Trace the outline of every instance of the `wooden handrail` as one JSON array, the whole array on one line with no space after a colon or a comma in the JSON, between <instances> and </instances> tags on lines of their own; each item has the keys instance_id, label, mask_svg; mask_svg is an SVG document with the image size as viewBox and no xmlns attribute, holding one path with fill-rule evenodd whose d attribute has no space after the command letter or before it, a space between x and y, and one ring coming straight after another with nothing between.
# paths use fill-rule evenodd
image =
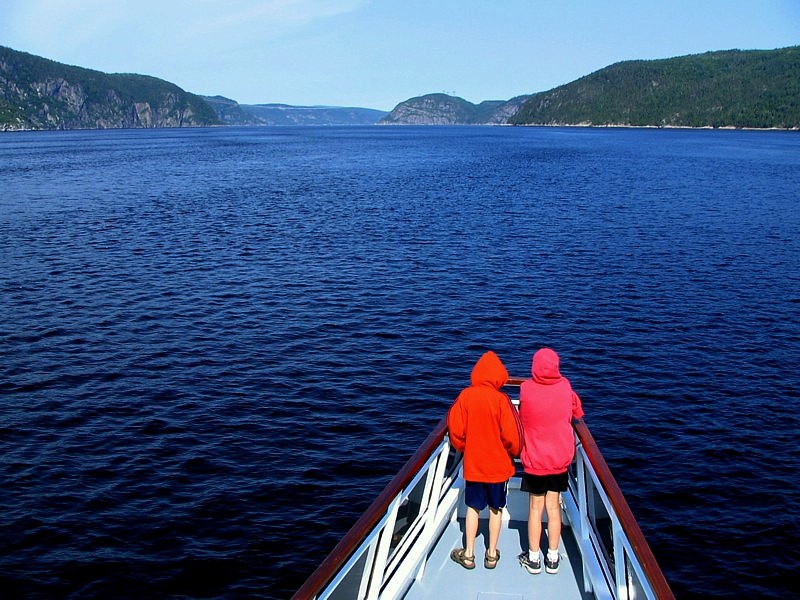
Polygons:
<instances>
[{"instance_id":1,"label":"wooden handrail","mask_svg":"<svg viewBox=\"0 0 800 600\"><path fill-rule=\"evenodd\" d=\"M416 452L403 467L325 559L293 596L292 600L308 600L315 597L333 578L344 564L358 548L367 534L375 528L386 513L391 502L410 482L438 447L445 435L447 426L445 417L438 424Z\"/></svg>"}]
</instances>

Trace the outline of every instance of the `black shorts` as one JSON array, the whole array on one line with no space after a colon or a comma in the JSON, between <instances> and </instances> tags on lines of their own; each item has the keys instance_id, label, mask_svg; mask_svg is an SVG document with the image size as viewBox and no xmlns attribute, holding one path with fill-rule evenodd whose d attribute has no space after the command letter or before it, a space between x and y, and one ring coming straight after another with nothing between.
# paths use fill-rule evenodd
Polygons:
<instances>
[{"instance_id":1,"label":"black shorts","mask_svg":"<svg viewBox=\"0 0 800 600\"><path fill-rule=\"evenodd\" d=\"M544 495L547 491L562 492L566 492L568 488L568 471L562 473L540 476L523 473L520 488L521 491L530 493L534 495Z\"/></svg>"}]
</instances>

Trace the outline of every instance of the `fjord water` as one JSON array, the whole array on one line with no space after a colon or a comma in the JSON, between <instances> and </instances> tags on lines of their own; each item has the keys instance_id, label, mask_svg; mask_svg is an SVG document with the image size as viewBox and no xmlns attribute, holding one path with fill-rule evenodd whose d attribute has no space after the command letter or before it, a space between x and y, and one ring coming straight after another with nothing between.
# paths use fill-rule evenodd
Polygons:
<instances>
[{"instance_id":1,"label":"fjord water","mask_svg":"<svg viewBox=\"0 0 800 600\"><path fill-rule=\"evenodd\" d=\"M789 597L800 562L799 405L800 381L800 137L794 132L456 127L354 127L163 130L14 133L0 136L0 569L1 598L283 598L291 595L440 420L484 350L495 349L514 376L528 376L532 352L546 344L560 352L563 370L583 399L586 420L678 597ZM505 556L517 554L516 540L500 540Z\"/></svg>"}]
</instances>

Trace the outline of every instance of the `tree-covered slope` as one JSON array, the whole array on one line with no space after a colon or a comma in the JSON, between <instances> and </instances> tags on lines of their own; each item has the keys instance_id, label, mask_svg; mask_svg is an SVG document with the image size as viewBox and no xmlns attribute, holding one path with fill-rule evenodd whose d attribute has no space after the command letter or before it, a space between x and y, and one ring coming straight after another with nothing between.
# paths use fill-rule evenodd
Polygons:
<instances>
[{"instance_id":1,"label":"tree-covered slope","mask_svg":"<svg viewBox=\"0 0 800 600\"><path fill-rule=\"evenodd\" d=\"M0 46L0 130L25 129L67 129L90 128L202 126L219 123L215 113L201 97L186 92L174 84L150 76L131 74L108 74L93 70L67 65Z\"/></svg>"},{"instance_id":2,"label":"tree-covered slope","mask_svg":"<svg viewBox=\"0 0 800 600\"><path fill-rule=\"evenodd\" d=\"M622 62L610 66L568 84L531 96L510 120L511 124L667 126L710 127L800 128L800 46L775 50L723 51L659 60Z\"/></svg>"}]
</instances>

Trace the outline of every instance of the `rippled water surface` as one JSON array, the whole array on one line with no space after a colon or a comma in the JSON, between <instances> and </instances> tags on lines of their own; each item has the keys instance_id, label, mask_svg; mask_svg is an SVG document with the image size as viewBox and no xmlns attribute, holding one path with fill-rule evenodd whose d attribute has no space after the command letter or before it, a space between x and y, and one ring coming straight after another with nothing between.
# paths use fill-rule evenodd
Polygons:
<instances>
[{"instance_id":1,"label":"rippled water surface","mask_svg":"<svg viewBox=\"0 0 800 600\"><path fill-rule=\"evenodd\" d=\"M485 348L497 351L513 375L527 376L532 351L549 344L562 355L562 368L584 400L585 417L678 597L790 597L799 564L800 239L800 138L797 133L713 131L369 127L5 133L0 141L0 598L285 598L299 586L440 420Z\"/></svg>"}]
</instances>

